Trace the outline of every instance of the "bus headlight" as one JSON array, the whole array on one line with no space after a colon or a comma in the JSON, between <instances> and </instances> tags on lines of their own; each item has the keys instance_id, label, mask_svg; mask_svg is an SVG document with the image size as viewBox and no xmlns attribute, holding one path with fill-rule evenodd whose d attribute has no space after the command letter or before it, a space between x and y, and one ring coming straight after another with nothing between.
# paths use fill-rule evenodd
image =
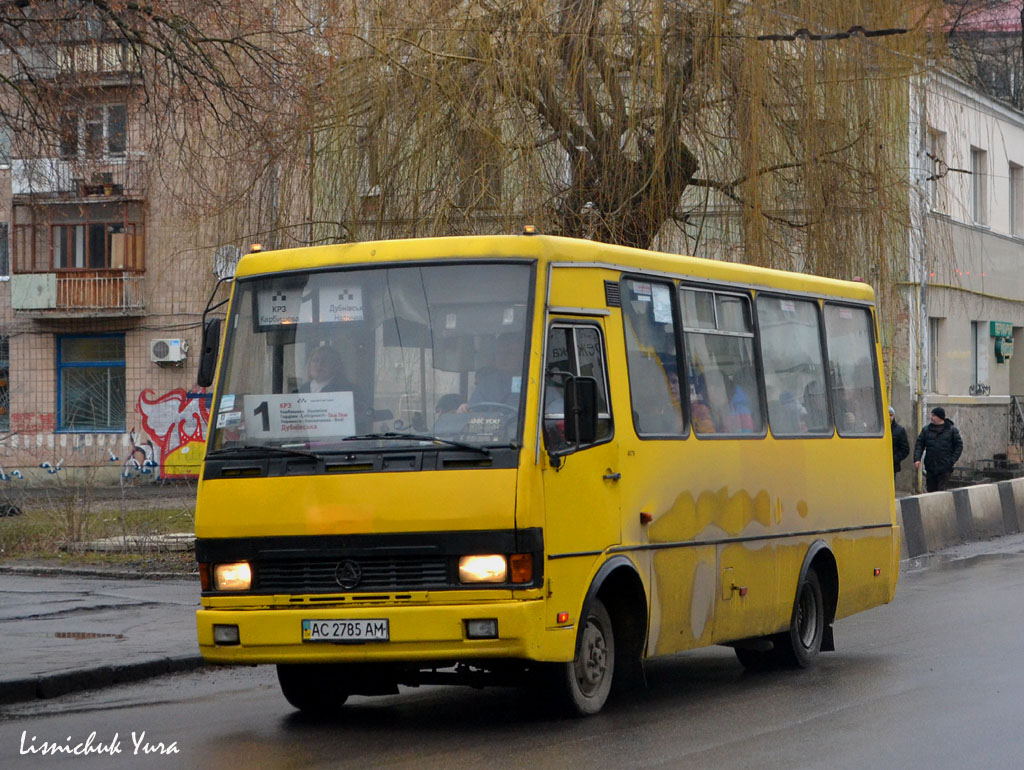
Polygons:
<instances>
[{"instance_id":1,"label":"bus headlight","mask_svg":"<svg viewBox=\"0 0 1024 770\"><path fill-rule=\"evenodd\" d=\"M225 591L248 591L251 586L251 568L247 562L237 562L239 563L219 564L214 567L214 590Z\"/></svg>"},{"instance_id":2,"label":"bus headlight","mask_svg":"<svg viewBox=\"0 0 1024 770\"><path fill-rule=\"evenodd\" d=\"M504 555L473 555L471 556L462 556L459 561L459 578L461 583L504 583L507 579L507 563Z\"/></svg>"}]
</instances>

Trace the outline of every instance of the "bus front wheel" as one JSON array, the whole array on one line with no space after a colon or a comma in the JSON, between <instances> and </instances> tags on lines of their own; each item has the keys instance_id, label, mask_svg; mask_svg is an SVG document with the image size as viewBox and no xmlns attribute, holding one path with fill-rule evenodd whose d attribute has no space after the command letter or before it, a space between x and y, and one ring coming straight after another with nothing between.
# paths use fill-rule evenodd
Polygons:
<instances>
[{"instance_id":1,"label":"bus front wheel","mask_svg":"<svg viewBox=\"0 0 1024 770\"><path fill-rule=\"evenodd\" d=\"M776 637L775 646L781 665L792 668L808 668L816 662L821 650L825 624L825 608L821 586L815 570L811 567L798 585L791 622L790 629Z\"/></svg>"},{"instance_id":2,"label":"bus front wheel","mask_svg":"<svg viewBox=\"0 0 1024 770\"><path fill-rule=\"evenodd\" d=\"M595 598L590 605L581 628L581 638L577 655L574 661L556 666L555 677L555 686L565 710L572 715L585 716L595 714L604 706L611 690L615 664L615 642L612 621L603 603Z\"/></svg>"},{"instance_id":3,"label":"bus front wheel","mask_svg":"<svg viewBox=\"0 0 1024 770\"><path fill-rule=\"evenodd\" d=\"M283 695L292 706L301 711L312 714L327 714L338 711L348 699L348 693L340 686L340 677L333 676L328 666L315 664L277 664L278 679Z\"/></svg>"}]
</instances>

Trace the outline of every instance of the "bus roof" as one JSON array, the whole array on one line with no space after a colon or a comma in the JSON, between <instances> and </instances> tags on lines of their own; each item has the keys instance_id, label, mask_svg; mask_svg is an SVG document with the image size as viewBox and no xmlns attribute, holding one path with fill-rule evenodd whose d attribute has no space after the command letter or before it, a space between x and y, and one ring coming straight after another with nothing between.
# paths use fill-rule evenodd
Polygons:
<instances>
[{"instance_id":1,"label":"bus roof","mask_svg":"<svg viewBox=\"0 0 1024 770\"><path fill-rule=\"evenodd\" d=\"M300 270L321 269L339 265L372 265L387 262L429 261L441 259L502 259L525 258L544 263L583 264L608 267L624 271L651 272L752 286L835 296L866 302L874 301L874 292L866 282L841 280L697 257L650 251L587 240L555 236L524 234L437 237L372 241L256 252L245 255L238 263L236 277L244 277Z\"/></svg>"}]
</instances>

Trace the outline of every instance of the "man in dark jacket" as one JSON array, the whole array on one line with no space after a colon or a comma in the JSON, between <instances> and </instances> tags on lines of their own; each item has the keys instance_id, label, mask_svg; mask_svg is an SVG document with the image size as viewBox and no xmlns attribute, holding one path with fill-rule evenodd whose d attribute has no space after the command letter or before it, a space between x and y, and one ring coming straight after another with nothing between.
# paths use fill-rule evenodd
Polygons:
<instances>
[{"instance_id":1,"label":"man in dark jacket","mask_svg":"<svg viewBox=\"0 0 1024 770\"><path fill-rule=\"evenodd\" d=\"M921 432L916 441L914 456L915 469L920 467L923 454L924 458L927 492L944 490L954 465L962 453L963 445L959 432L951 420L946 419L944 409L936 406L931 412L930 423Z\"/></svg>"},{"instance_id":2,"label":"man in dark jacket","mask_svg":"<svg viewBox=\"0 0 1024 770\"><path fill-rule=\"evenodd\" d=\"M894 408L890 406L889 410L891 426L893 453L894 475L899 473L901 469L901 462L910 454L909 442L905 428L896 421Z\"/></svg>"}]
</instances>

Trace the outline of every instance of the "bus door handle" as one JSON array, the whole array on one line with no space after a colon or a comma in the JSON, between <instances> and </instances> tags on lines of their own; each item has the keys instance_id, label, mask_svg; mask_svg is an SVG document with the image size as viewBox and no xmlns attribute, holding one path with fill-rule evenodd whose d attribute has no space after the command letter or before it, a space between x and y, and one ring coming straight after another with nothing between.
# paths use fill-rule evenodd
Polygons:
<instances>
[{"instance_id":1,"label":"bus door handle","mask_svg":"<svg viewBox=\"0 0 1024 770\"><path fill-rule=\"evenodd\" d=\"M617 481L621 479L621 473L617 472L612 473L607 473L603 475L603 480L613 481Z\"/></svg>"}]
</instances>

